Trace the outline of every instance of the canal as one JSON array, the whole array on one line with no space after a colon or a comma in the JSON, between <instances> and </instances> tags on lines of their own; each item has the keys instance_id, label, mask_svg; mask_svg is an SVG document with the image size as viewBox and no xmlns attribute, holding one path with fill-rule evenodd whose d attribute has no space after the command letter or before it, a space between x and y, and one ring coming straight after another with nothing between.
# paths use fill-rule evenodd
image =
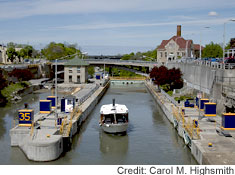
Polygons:
<instances>
[{"instance_id":1,"label":"canal","mask_svg":"<svg viewBox=\"0 0 235 175\"><path fill-rule=\"evenodd\" d=\"M50 162L35 162L29 161L18 147L10 147L10 141L9 130L12 125L12 118L17 115L17 110L23 107L24 103L26 102L32 107L38 110L38 99L45 99L51 92L44 92L28 95L24 97L22 102L5 108L0 108L1 112L0 121L0 164L74 164L83 165L118 164L198 164L190 153L190 149L184 145L183 141L177 134L174 128L163 114L159 107L148 92L144 85L132 85L111 85L107 92L82 126L80 132L73 137L73 142L71 150L63 154L62 157L57 160ZM101 129L98 124L99 120L99 112L101 105L111 103L113 98L117 99L115 103L126 104L129 110L129 118L130 120L127 134L123 136L106 134Z\"/></svg>"}]
</instances>

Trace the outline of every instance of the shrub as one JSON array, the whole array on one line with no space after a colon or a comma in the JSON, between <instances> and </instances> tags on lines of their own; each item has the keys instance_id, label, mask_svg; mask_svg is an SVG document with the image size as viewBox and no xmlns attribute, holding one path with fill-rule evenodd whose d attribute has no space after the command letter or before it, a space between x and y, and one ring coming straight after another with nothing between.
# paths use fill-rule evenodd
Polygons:
<instances>
[{"instance_id":1,"label":"shrub","mask_svg":"<svg viewBox=\"0 0 235 175\"><path fill-rule=\"evenodd\" d=\"M19 81L27 81L33 78L33 74L27 69L14 69L13 71L9 73L9 77L10 76L16 77Z\"/></svg>"}]
</instances>

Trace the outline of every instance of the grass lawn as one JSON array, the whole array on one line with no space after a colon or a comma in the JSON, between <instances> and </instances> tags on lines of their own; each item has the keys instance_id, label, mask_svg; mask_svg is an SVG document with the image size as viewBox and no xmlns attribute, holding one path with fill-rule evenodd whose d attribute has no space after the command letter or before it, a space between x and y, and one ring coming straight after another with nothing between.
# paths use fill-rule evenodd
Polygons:
<instances>
[{"instance_id":1,"label":"grass lawn","mask_svg":"<svg viewBox=\"0 0 235 175\"><path fill-rule=\"evenodd\" d=\"M21 82L13 84L12 84L6 87L1 91L2 95L8 99L10 99L12 94L14 94L12 93L20 90L28 86L29 84L29 82L27 82L23 81L25 82Z\"/></svg>"}]
</instances>

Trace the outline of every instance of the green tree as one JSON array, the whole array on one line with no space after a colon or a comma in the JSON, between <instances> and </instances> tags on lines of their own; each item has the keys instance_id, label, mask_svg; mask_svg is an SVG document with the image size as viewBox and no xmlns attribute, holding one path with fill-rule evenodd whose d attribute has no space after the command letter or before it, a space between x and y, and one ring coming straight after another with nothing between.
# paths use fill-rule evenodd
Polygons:
<instances>
[{"instance_id":1,"label":"green tree","mask_svg":"<svg viewBox=\"0 0 235 175\"><path fill-rule=\"evenodd\" d=\"M3 71L4 70L0 69L0 106L4 106L7 102L7 101L6 97L3 96L1 92L7 85L7 81L3 75Z\"/></svg>"},{"instance_id":2,"label":"green tree","mask_svg":"<svg viewBox=\"0 0 235 175\"><path fill-rule=\"evenodd\" d=\"M14 61L18 55L14 47L9 47L7 50L8 61L9 59L11 62L15 62Z\"/></svg>"},{"instance_id":3,"label":"green tree","mask_svg":"<svg viewBox=\"0 0 235 175\"><path fill-rule=\"evenodd\" d=\"M94 67L95 66L89 66L88 69L88 74L92 76L93 76L95 72Z\"/></svg>"},{"instance_id":4,"label":"green tree","mask_svg":"<svg viewBox=\"0 0 235 175\"><path fill-rule=\"evenodd\" d=\"M223 51L222 47L218 44L214 44L212 41L210 44L206 45L204 49L203 48L202 57L205 58L221 58L223 55Z\"/></svg>"},{"instance_id":5,"label":"green tree","mask_svg":"<svg viewBox=\"0 0 235 175\"><path fill-rule=\"evenodd\" d=\"M12 42L8 42L10 43L7 43L7 48L15 48L16 46L16 44Z\"/></svg>"},{"instance_id":6,"label":"green tree","mask_svg":"<svg viewBox=\"0 0 235 175\"><path fill-rule=\"evenodd\" d=\"M79 49L78 51L76 48L76 45L66 45L62 43L58 43L52 42L50 44L45 47L45 48L41 50L41 52L46 58L50 60L54 60L65 56L70 55L77 53L81 53Z\"/></svg>"},{"instance_id":7,"label":"green tree","mask_svg":"<svg viewBox=\"0 0 235 175\"><path fill-rule=\"evenodd\" d=\"M132 52L133 53L123 55L122 60L142 60L149 61L156 60L157 58L157 47L156 49L145 52L137 52L136 54Z\"/></svg>"}]
</instances>

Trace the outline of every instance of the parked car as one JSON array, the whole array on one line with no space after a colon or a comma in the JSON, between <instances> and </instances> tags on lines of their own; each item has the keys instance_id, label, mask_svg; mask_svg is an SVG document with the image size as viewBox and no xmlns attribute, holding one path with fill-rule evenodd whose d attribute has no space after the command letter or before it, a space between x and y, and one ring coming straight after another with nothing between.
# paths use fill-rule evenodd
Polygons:
<instances>
[{"instance_id":1,"label":"parked car","mask_svg":"<svg viewBox=\"0 0 235 175\"><path fill-rule=\"evenodd\" d=\"M227 59L226 58L225 63L235 63L235 59Z\"/></svg>"}]
</instances>

